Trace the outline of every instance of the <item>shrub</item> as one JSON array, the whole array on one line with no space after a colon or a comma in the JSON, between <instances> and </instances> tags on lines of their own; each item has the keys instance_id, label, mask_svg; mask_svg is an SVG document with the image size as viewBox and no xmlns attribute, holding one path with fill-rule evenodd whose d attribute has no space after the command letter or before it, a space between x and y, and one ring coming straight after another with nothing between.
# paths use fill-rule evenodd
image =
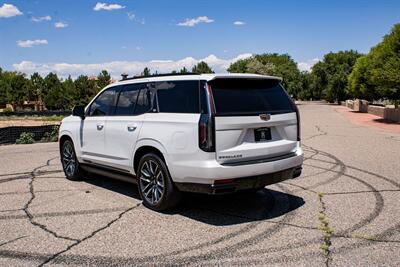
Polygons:
<instances>
[{"instance_id":1,"label":"shrub","mask_svg":"<svg viewBox=\"0 0 400 267\"><path fill-rule=\"evenodd\" d=\"M35 142L34 137L33 139L34 135L33 133L22 132L24 133L21 133L20 137L16 140L16 144L31 144Z\"/></svg>"},{"instance_id":2,"label":"shrub","mask_svg":"<svg viewBox=\"0 0 400 267\"><path fill-rule=\"evenodd\" d=\"M3 113L6 115L10 115L13 111L12 109L13 108L7 107L3 109Z\"/></svg>"},{"instance_id":3,"label":"shrub","mask_svg":"<svg viewBox=\"0 0 400 267\"><path fill-rule=\"evenodd\" d=\"M41 140L41 141L46 142L54 142L58 141L58 127L54 127L54 129L50 132L46 132Z\"/></svg>"}]
</instances>

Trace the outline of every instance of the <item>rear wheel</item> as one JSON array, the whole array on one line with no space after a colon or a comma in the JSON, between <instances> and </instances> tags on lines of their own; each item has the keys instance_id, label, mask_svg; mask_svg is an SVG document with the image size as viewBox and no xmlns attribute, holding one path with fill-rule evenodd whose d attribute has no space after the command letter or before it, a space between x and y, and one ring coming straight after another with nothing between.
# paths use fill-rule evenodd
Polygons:
<instances>
[{"instance_id":1,"label":"rear wheel","mask_svg":"<svg viewBox=\"0 0 400 267\"><path fill-rule=\"evenodd\" d=\"M178 204L181 197L181 194L172 181L169 172L165 163L157 154L149 153L142 157L139 163L137 173L137 181L139 192L145 206L153 210L161 211L173 208Z\"/></svg>"},{"instance_id":2,"label":"rear wheel","mask_svg":"<svg viewBox=\"0 0 400 267\"><path fill-rule=\"evenodd\" d=\"M67 140L62 143L60 151L61 161L63 169L64 172L67 179L75 181L84 179L83 178L85 173L84 172L80 166L78 160L77 162L76 154L74 148L73 143L71 140Z\"/></svg>"}]
</instances>

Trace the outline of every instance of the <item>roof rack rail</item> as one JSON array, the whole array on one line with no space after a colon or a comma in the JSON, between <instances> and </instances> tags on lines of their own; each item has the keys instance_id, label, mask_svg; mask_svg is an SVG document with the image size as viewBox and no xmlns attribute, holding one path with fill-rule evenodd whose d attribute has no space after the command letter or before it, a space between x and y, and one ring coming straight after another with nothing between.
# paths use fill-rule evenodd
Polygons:
<instances>
[{"instance_id":1,"label":"roof rack rail","mask_svg":"<svg viewBox=\"0 0 400 267\"><path fill-rule=\"evenodd\" d=\"M130 78L126 77L123 76L123 79L119 80L121 81L132 80L136 79L149 78L157 77L172 76L176 76L193 75L201 75L197 73L166 73L164 74L157 74L145 76L144 75L129 77Z\"/></svg>"}]
</instances>

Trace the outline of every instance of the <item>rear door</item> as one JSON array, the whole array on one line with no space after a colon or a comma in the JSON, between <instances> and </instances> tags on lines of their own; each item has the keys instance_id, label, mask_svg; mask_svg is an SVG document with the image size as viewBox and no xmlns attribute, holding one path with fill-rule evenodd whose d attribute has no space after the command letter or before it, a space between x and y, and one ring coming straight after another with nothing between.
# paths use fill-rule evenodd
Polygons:
<instances>
[{"instance_id":1,"label":"rear door","mask_svg":"<svg viewBox=\"0 0 400 267\"><path fill-rule=\"evenodd\" d=\"M288 157L294 153L297 147L297 121L295 108L293 103L280 84L279 80L269 79L263 79L226 78L213 80L209 82L213 94L215 109L216 149L216 160L222 164L231 164L256 162L261 160L276 159Z\"/></svg>"},{"instance_id":2,"label":"rear door","mask_svg":"<svg viewBox=\"0 0 400 267\"><path fill-rule=\"evenodd\" d=\"M153 98L153 92L147 87L148 83L141 83L126 85L122 88L118 98L115 110L114 115L107 118L106 125L107 129L105 137L105 152L108 158L109 165L127 170L132 166L132 155L142 126L145 113L151 109L151 102Z\"/></svg>"}]
</instances>

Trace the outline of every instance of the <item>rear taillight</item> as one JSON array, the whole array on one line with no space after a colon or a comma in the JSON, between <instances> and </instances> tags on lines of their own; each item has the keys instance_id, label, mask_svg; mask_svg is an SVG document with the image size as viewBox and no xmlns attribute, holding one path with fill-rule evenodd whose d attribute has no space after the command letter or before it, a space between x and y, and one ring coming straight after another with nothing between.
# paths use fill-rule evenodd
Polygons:
<instances>
[{"instance_id":1,"label":"rear taillight","mask_svg":"<svg viewBox=\"0 0 400 267\"><path fill-rule=\"evenodd\" d=\"M215 152L215 120L214 103L210 85L206 85L204 97L206 98L207 108L207 112L201 114L199 122L199 148L207 152Z\"/></svg>"},{"instance_id":2,"label":"rear taillight","mask_svg":"<svg viewBox=\"0 0 400 267\"><path fill-rule=\"evenodd\" d=\"M294 101L295 100L292 100L292 104L293 108L294 109L296 113L297 125L297 141L300 141L301 140L301 136L300 119L300 113L298 108Z\"/></svg>"}]
</instances>

